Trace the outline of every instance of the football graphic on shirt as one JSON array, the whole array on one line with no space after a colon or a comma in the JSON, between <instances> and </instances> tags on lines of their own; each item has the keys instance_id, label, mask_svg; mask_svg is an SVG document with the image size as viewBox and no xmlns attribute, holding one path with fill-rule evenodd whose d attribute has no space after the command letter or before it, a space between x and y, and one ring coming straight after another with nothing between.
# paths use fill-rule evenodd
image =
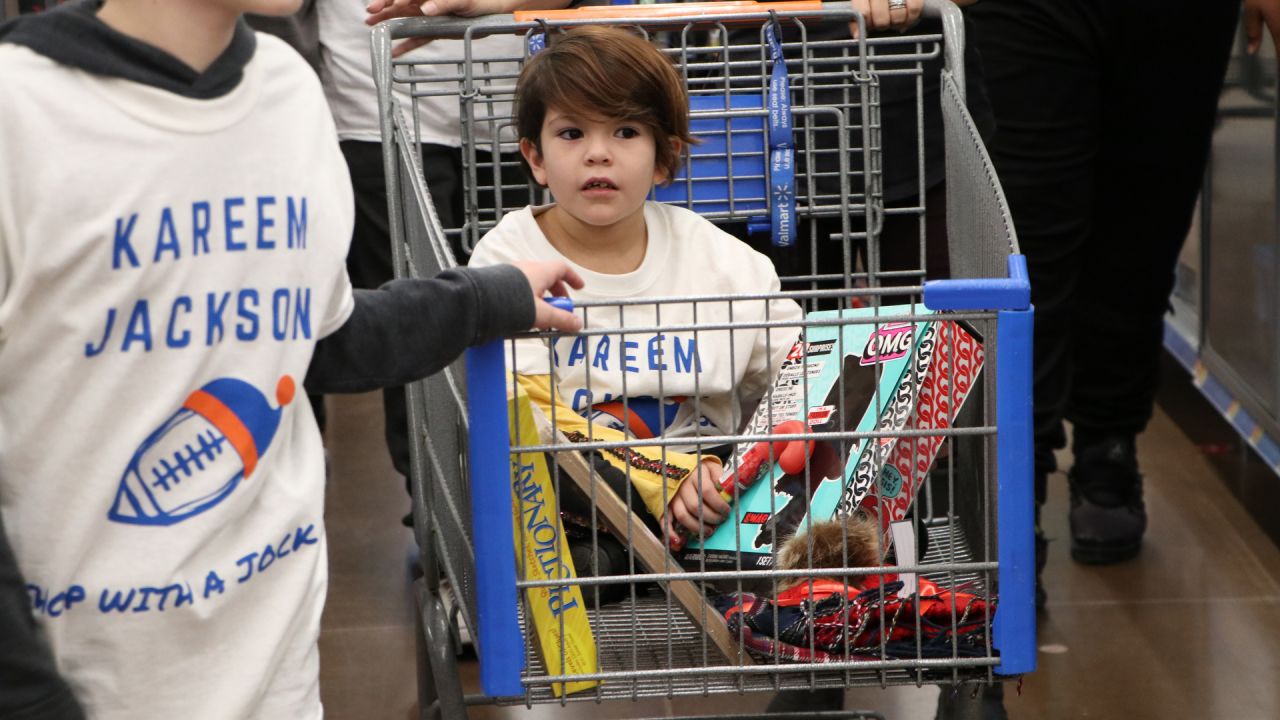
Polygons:
<instances>
[{"instance_id":1,"label":"football graphic on shirt","mask_svg":"<svg viewBox=\"0 0 1280 720\"><path fill-rule=\"evenodd\" d=\"M265 395L249 383L233 378L218 378L188 395L181 408L141 443L124 472L108 518L119 523L171 526L213 507L230 495L241 482L250 479L276 433L284 407L292 401L295 389L293 379L287 375L280 378L276 388L277 407L272 408Z\"/></svg>"},{"instance_id":2,"label":"football graphic on shirt","mask_svg":"<svg viewBox=\"0 0 1280 720\"><path fill-rule=\"evenodd\" d=\"M687 397L679 396L661 399L646 396L627 399L625 403L620 399L594 404L585 415L590 421L624 432L637 439L651 439L662 435L664 430L674 425L678 414Z\"/></svg>"}]
</instances>

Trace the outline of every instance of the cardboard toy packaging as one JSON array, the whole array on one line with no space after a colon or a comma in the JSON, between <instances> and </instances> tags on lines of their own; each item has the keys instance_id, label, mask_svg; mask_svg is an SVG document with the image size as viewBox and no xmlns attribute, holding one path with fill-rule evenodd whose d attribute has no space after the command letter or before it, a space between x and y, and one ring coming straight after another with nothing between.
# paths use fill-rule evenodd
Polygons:
<instances>
[{"instance_id":1,"label":"cardboard toy packaging","mask_svg":"<svg viewBox=\"0 0 1280 720\"><path fill-rule=\"evenodd\" d=\"M780 370L771 394L760 403L744 433L765 436L785 422L799 420L813 433L884 432L948 429L982 365L982 346L973 332L941 315L928 321L894 322L892 316L933 314L921 305L809 312L806 327ZM830 519L836 512L861 506L879 510L887 544L889 523L905 515L943 440L939 436L909 438L851 439L817 439L803 470L789 473L768 461L756 480L735 497L732 518L703 540L690 542L680 560L689 569L765 569L773 566L776 547L812 521ZM741 465L752 443L740 443L724 471L729 474Z\"/></svg>"},{"instance_id":2,"label":"cardboard toy packaging","mask_svg":"<svg viewBox=\"0 0 1280 720\"><path fill-rule=\"evenodd\" d=\"M945 430L950 428L974 385L982 368L985 356L981 342L970 328L953 321L934 323L922 339L914 362L899 386L914 389L909 415L904 423L899 412L882 413L879 431ZM872 511L881 520L884 547L890 544L890 525L906 517L946 438L942 435L912 435L875 440L868 452L863 453L855 470L855 481L847 486L837 508L838 512L848 512L858 505ZM859 495L858 489L867 487L874 476L876 480L872 490Z\"/></svg>"}]
</instances>

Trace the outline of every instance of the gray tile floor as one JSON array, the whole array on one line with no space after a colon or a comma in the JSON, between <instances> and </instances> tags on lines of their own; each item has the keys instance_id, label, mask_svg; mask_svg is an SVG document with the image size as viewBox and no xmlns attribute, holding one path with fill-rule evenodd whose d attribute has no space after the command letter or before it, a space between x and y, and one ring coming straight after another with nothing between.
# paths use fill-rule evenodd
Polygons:
<instances>
[{"instance_id":1,"label":"gray tile floor","mask_svg":"<svg viewBox=\"0 0 1280 720\"><path fill-rule=\"evenodd\" d=\"M1094 568L1074 565L1067 552L1066 483L1062 475L1053 478L1045 525L1054 542L1045 580L1051 597L1040 624L1040 670L1007 690L1006 707L1012 719L1078 718L1275 720L1280 711L1280 553L1224 486L1203 454L1159 409L1139 448L1152 523L1140 559L1121 566ZM401 480L393 474L383 448L380 395L331 398L328 436L332 473L327 503L331 554L330 595L321 635L322 693L328 717L338 720L416 717L414 639L406 570L412 537L398 522L408 505ZM554 718L558 720L680 716L758 712L768 698L750 695L540 708L473 708L471 718ZM939 689L929 686L850 691L845 706L875 710L890 720L932 719ZM470 691L478 687L474 662L461 667Z\"/></svg>"}]
</instances>

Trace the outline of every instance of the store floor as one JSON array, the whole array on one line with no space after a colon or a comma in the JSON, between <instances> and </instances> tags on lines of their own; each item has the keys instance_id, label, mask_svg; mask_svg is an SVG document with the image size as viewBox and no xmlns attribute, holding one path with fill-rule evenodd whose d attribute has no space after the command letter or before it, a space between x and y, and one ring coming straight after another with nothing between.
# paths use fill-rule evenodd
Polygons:
<instances>
[{"instance_id":1,"label":"store floor","mask_svg":"<svg viewBox=\"0 0 1280 720\"><path fill-rule=\"evenodd\" d=\"M1040 624L1040 669L1006 691L1006 706L1012 719L1073 718L1273 720L1280 717L1280 552L1225 488L1211 461L1160 408L1139 446L1151 524L1142 556L1132 563L1104 568L1078 566L1069 559L1065 476L1053 477L1045 529L1054 540L1045 579L1050 599ZM331 475L327 503L331 566L330 594L321 636L322 697L331 720L402 720L416 717L413 623L407 576L411 536L398 522L409 502L384 453L379 395L329 398ZM554 718L564 720L728 714L760 711L768 697L752 695L534 708L472 708L471 718ZM929 686L849 691L845 706L876 711L890 720L932 719L940 690ZM462 666L469 693L477 689L475 662Z\"/></svg>"}]
</instances>

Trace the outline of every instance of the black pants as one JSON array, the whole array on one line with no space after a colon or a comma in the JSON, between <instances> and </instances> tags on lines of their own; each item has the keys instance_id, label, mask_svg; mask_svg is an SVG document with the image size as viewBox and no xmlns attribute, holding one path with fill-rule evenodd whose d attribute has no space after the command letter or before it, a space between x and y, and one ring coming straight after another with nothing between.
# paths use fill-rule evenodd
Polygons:
<instances>
[{"instance_id":1,"label":"black pants","mask_svg":"<svg viewBox=\"0 0 1280 720\"><path fill-rule=\"evenodd\" d=\"M352 241L347 260L348 273L354 288L373 290L394 277L389 230L387 198L381 144L376 142L343 141L341 148L349 169L355 197L355 221ZM460 151L455 148L433 145L422 145L422 164L426 182L442 224L447 228L456 227L462 214L462 188ZM407 403L404 386L384 389L385 438L394 468L407 479L409 472Z\"/></svg>"},{"instance_id":2,"label":"black pants","mask_svg":"<svg viewBox=\"0 0 1280 720\"><path fill-rule=\"evenodd\" d=\"M1034 339L1034 403L1037 476L1054 471L1053 450L1065 446L1064 417L1074 424L1077 448L1110 434L1140 434L1150 419L1157 382L1163 323L1177 259L1188 229L1201 181L1239 3L1219 0L984 0L968 10L983 63L997 128L988 146L1012 210L1021 249L1027 258L1036 313Z\"/></svg>"},{"instance_id":3,"label":"black pants","mask_svg":"<svg viewBox=\"0 0 1280 720\"><path fill-rule=\"evenodd\" d=\"M343 141L341 148L349 170L355 197L355 220L352 241L347 260L348 273L354 288L371 289L377 288L394 277L389 230L386 188L381 144L376 142ZM425 144L421 146L422 169L437 216L445 229L459 228L464 220L464 190L461 150L446 146ZM407 402L404 386L384 389L385 437L394 468L405 477L409 476L409 460ZM506 177L502 199L507 209L522 207L530 202L532 192ZM476 180L480 187L491 187L494 178L492 158L489 153L477 152ZM477 194L481 217L489 217L495 198L493 191L482 191ZM465 264L466 256L456 242L452 249L459 263ZM514 162L514 157L503 154L502 162Z\"/></svg>"},{"instance_id":4,"label":"black pants","mask_svg":"<svg viewBox=\"0 0 1280 720\"><path fill-rule=\"evenodd\" d=\"M901 273L876 279L884 287L920 285L923 281L950 277L946 225L946 184L940 183L926 190L923 222L925 247L921 248L921 219L915 215L889 215L884 218L877 243L879 272ZM828 238L841 232L839 218L821 218L816 220L804 219L800 221L797 245L787 248L772 247L768 233L748 234L743 223L724 224L724 229L768 256L781 278L804 275L815 271L821 275L838 275L844 271L843 243ZM866 244L860 240L852 243L850 263L854 263L861 258L864 268L868 262ZM811 269L810 223L816 223L817 267ZM904 296L883 296L881 302L886 305L912 302L912 297ZM891 203L894 207L917 204L917 198L902 198ZM855 216L851 231L864 232L864 224ZM783 290L794 290L798 288L784 285Z\"/></svg>"}]
</instances>

